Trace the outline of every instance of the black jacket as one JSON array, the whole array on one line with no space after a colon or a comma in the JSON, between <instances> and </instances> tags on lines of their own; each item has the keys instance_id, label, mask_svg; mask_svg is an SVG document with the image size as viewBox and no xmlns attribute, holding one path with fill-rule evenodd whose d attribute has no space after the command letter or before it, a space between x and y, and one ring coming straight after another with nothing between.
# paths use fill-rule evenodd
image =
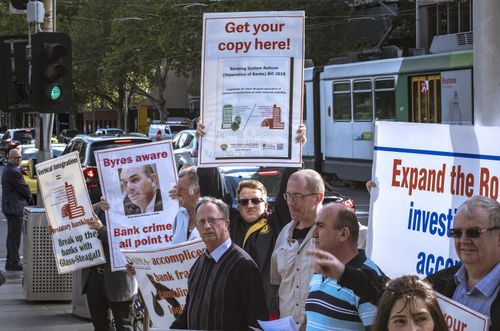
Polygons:
<instances>
[{"instance_id":1,"label":"black jacket","mask_svg":"<svg viewBox=\"0 0 500 331\"><path fill-rule=\"evenodd\" d=\"M17 216L22 216L23 214L24 207L28 206L32 199L32 195L29 188L24 179L19 169L10 163L7 163L3 169L1 182L2 184L2 210L4 214L16 215Z\"/></svg>"},{"instance_id":2,"label":"black jacket","mask_svg":"<svg viewBox=\"0 0 500 331\"><path fill-rule=\"evenodd\" d=\"M436 273L431 275L426 278L433 286L434 290L447 297L451 299L453 295L457 286L454 276L461 266L454 266L442 270ZM491 322L490 331L500 330L500 291L499 291L491 306L490 311L490 316Z\"/></svg>"}]
</instances>

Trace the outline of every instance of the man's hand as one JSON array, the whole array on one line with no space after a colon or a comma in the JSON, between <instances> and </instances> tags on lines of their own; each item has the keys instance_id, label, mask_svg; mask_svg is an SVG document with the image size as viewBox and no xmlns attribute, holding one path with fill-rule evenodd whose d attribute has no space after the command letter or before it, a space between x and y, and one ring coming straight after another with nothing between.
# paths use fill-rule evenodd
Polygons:
<instances>
[{"instance_id":1,"label":"man's hand","mask_svg":"<svg viewBox=\"0 0 500 331\"><path fill-rule=\"evenodd\" d=\"M175 185L171 188L173 189L170 189L168 193L170 198L173 199L178 199L177 190L177 185Z\"/></svg>"},{"instance_id":2,"label":"man's hand","mask_svg":"<svg viewBox=\"0 0 500 331\"><path fill-rule=\"evenodd\" d=\"M201 137L205 136L206 133L204 124L200 121L199 120L197 124L196 133L197 137Z\"/></svg>"},{"instance_id":3,"label":"man's hand","mask_svg":"<svg viewBox=\"0 0 500 331\"><path fill-rule=\"evenodd\" d=\"M127 273L132 276L136 275L136 273L135 269L131 263L127 263L126 266Z\"/></svg>"},{"instance_id":4,"label":"man's hand","mask_svg":"<svg viewBox=\"0 0 500 331\"><path fill-rule=\"evenodd\" d=\"M103 227L103 225L102 223L95 213L94 212L92 218L88 223L89 227L92 229L97 230L97 231Z\"/></svg>"},{"instance_id":5,"label":"man's hand","mask_svg":"<svg viewBox=\"0 0 500 331\"><path fill-rule=\"evenodd\" d=\"M315 272L320 273L328 277L338 280L342 277L345 269L345 265L332 254L323 250L317 249L310 249L306 251L306 255L313 257L313 265Z\"/></svg>"},{"instance_id":6,"label":"man's hand","mask_svg":"<svg viewBox=\"0 0 500 331\"><path fill-rule=\"evenodd\" d=\"M109 204L103 195L102 197L101 195L99 205L102 211L106 211L106 210L110 209L110 205Z\"/></svg>"},{"instance_id":7,"label":"man's hand","mask_svg":"<svg viewBox=\"0 0 500 331\"><path fill-rule=\"evenodd\" d=\"M303 145L307 142L306 133L306 128L302 123L297 130L296 142L301 144Z\"/></svg>"}]
</instances>

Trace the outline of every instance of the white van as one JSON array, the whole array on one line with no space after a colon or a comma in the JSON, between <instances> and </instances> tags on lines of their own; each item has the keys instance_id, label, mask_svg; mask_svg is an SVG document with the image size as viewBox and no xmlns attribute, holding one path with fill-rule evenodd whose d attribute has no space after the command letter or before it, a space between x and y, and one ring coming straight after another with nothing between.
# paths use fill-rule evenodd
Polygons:
<instances>
[{"instance_id":1,"label":"white van","mask_svg":"<svg viewBox=\"0 0 500 331\"><path fill-rule=\"evenodd\" d=\"M150 125L148 132L148 136L151 140L155 141L171 139L179 132L183 130L189 129L189 126L179 123L154 123Z\"/></svg>"}]
</instances>

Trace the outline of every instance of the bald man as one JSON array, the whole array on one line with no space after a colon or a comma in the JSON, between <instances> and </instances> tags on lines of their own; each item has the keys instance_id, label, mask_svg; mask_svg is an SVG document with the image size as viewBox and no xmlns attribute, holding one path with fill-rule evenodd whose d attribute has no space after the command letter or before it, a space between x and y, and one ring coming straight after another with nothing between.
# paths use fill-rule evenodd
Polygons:
<instances>
[{"instance_id":1,"label":"bald man","mask_svg":"<svg viewBox=\"0 0 500 331\"><path fill-rule=\"evenodd\" d=\"M2 174L2 210L8 222L8 230L6 243L7 249L7 253L5 269L11 271L19 271L23 270L20 260L19 253L19 246L20 246L24 207L26 207L32 200L32 195L29 188L24 179L21 172L20 167L22 160L21 152L17 149L12 149L8 155L8 162L4 168Z\"/></svg>"}]
</instances>

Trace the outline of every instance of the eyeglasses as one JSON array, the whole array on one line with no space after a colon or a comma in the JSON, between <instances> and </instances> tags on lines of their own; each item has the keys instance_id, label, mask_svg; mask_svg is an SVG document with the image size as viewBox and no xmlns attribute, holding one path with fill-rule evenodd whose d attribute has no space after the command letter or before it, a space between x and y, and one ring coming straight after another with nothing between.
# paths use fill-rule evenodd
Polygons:
<instances>
[{"instance_id":1,"label":"eyeglasses","mask_svg":"<svg viewBox=\"0 0 500 331\"><path fill-rule=\"evenodd\" d=\"M201 227L206 225L206 223L212 225L221 220L226 220L226 218L212 218L210 217L206 219L201 219L196 221L195 224L196 226Z\"/></svg>"},{"instance_id":2,"label":"eyeglasses","mask_svg":"<svg viewBox=\"0 0 500 331\"><path fill-rule=\"evenodd\" d=\"M293 193L285 192L283 195L284 199L287 201L294 201L303 199L308 196L316 195L317 193L304 194L298 193Z\"/></svg>"},{"instance_id":3,"label":"eyeglasses","mask_svg":"<svg viewBox=\"0 0 500 331\"><path fill-rule=\"evenodd\" d=\"M248 202L252 202L253 205L256 205L260 203L265 201L264 199L260 198L253 198L249 199L239 199L237 203L243 206L246 206L250 203Z\"/></svg>"},{"instance_id":4,"label":"eyeglasses","mask_svg":"<svg viewBox=\"0 0 500 331\"><path fill-rule=\"evenodd\" d=\"M464 232L468 238L476 238L480 237L482 233L492 230L499 229L497 228L499 227L495 226L493 227L484 229L476 228L455 228L449 229L450 237L455 238L461 238Z\"/></svg>"}]
</instances>

